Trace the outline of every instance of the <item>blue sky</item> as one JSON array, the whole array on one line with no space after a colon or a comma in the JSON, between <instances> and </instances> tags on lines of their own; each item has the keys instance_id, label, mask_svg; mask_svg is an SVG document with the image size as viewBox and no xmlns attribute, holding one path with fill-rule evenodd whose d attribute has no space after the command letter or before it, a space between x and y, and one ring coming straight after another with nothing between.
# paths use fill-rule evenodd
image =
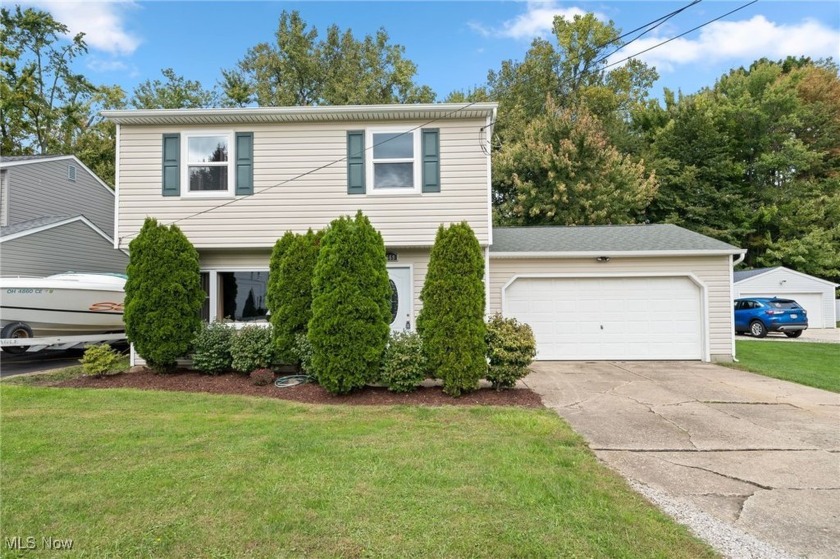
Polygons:
<instances>
[{"instance_id":1,"label":"blue sky","mask_svg":"<svg viewBox=\"0 0 840 559\"><path fill-rule=\"evenodd\" d=\"M167 67L210 88L219 79L220 69L233 67L252 45L272 41L281 10L298 10L307 23L317 28L322 37L328 25L337 24L342 30L350 28L358 38L384 27L393 42L405 46L405 56L418 64L417 82L431 86L441 99L454 90L464 90L484 83L488 71L507 59L521 60L535 36L549 37L552 16L591 12L627 31L690 3L661 1L597 1L555 2L485 2L481 1L379 2L67 2L37 1L22 4L50 11L56 19L68 25L72 33L85 32L90 51L79 67L95 84L120 84L129 94L139 82L160 77L160 69ZM840 3L833 1L760 1L728 17L640 57L657 68L661 76L652 93L659 97L664 86L689 93L714 82L722 73L764 56L775 60L789 55L840 58ZM746 3L717 0L703 0L616 55L629 56L701 24Z\"/></svg>"}]
</instances>

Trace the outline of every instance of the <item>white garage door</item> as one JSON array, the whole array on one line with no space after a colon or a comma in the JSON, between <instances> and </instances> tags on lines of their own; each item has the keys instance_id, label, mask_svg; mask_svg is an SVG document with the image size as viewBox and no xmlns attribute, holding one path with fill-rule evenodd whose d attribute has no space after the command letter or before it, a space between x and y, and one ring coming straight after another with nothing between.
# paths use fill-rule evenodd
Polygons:
<instances>
[{"instance_id":1,"label":"white garage door","mask_svg":"<svg viewBox=\"0 0 840 559\"><path fill-rule=\"evenodd\" d=\"M538 350L537 360L690 360L703 359L701 290L690 279L678 277L632 277L627 278L521 278L513 282L505 291L505 315L514 317L529 324L534 331Z\"/></svg>"},{"instance_id":2,"label":"white garage door","mask_svg":"<svg viewBox=\"0 0 840 559\"><path fill-rule=\"evenodd\" d=\"M741 294L741 297L776 297L794 300L807 311L809 324L811 328L824 328L822 305L822 295L814 293L763 293L747 292Z\"/></svg>"}]
</instances>

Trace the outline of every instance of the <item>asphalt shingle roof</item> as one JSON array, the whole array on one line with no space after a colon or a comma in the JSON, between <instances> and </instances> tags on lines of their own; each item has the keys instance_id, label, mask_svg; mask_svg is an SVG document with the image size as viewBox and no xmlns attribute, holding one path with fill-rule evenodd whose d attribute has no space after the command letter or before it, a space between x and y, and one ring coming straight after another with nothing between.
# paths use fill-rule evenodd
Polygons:
<instances>
[{"instance_id":1,"label":"asphalt shingle roof","mask_svg":"<svg viewBox=\"0 0 840 559\"><path fill-rule=\"evenodd\" d=\"M606 253L652 251L672 252L677 251L704 251L715 252L740 251L737 247L671 224L603 226L576 226L572 227L552 226L524 227L493 227L493 244L490 248L491 253L541 252L554 253L587 252L602 252Z\"/></svg>"},{"instance_id":2,"label":"asphalt shingle roof","mask_svg":"<svg viewBox=\"0 0 840 559\"><path fill-rule=\"evenodd\" d=\"M755 269L738 271L733 272L733 279L735 283L742 281L747 279L779 268L779 266L775 267L759 268Z\"/></svg>"},{"instance_id":3,"label":"asphalt shingle roof","mask_svg":"<svg viewBox=\"0 0 840 559\"><path fill-rule=\"evenodd\" d=\"M0 227L0 237L4 237L10 235L64 221L73 217L74 216L46 216L21 222L8 226Z\"/></svg>"}]
</instances>

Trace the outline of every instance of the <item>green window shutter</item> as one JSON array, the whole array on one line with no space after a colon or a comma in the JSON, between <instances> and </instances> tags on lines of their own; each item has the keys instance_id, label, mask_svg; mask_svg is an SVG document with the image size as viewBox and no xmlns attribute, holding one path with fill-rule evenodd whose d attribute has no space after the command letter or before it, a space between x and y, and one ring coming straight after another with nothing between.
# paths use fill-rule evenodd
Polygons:
<instances>
[{"instance_id":1,"label":"green window shutter","mask_svg":"<svg viewBox=\"0 0 840 559\"><path fill-rule=\"evenodd\" d=\"M163 134L162 159L162 196L180 196L180 134Z\"/></svg>"},{"instance_id":2,"label":"green window shutter","mask_svg":"<svg viewBox=\"0 0 840 559\"><path fill-rule=\"evenodd\" d=\"M236 135L236 180L235 195L249 195L253 194L253 133L247 132L238 132Z\"/></svg>"},{"instance_id":3,"label":"green window shutter","mask_svg":"<svg viewBox=\"0 0 840 559\"><path fill-rule=\"evenodd\" d=\"M422 192L440 192L440 165L439 142L439 129L422 129Z\"/></svg>"},{"instance_id":4,"label":"green window shutter","mask_svg":"<svg viewBox=\"0 0 840 559\"><path fill-rule=\"evenodd\" d=\"M347 188L348 194L365 194L365 135L364 131L347 131Z\"/></svg>"}]
</instances>

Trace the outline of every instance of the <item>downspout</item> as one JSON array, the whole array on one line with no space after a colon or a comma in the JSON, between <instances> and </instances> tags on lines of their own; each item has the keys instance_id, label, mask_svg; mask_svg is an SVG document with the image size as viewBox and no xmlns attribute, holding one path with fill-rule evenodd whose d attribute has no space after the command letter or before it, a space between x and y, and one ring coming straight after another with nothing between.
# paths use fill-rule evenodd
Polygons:
<instances>
[{"instance_id":1,"label":"downspout","mask_svg":"<svg viewBox=\"0 0 840 559\"><path fill-rule=\"evenodd\" d=\"M743 251L732 263L730 270L730 322L732 345L732 356L733 362L738 363L736 356L735 336L734 325L734 309L733 305L734 301L734 269L736 266L744 261L746 255L746 251Z\"/></svg>"}]
</instances>

